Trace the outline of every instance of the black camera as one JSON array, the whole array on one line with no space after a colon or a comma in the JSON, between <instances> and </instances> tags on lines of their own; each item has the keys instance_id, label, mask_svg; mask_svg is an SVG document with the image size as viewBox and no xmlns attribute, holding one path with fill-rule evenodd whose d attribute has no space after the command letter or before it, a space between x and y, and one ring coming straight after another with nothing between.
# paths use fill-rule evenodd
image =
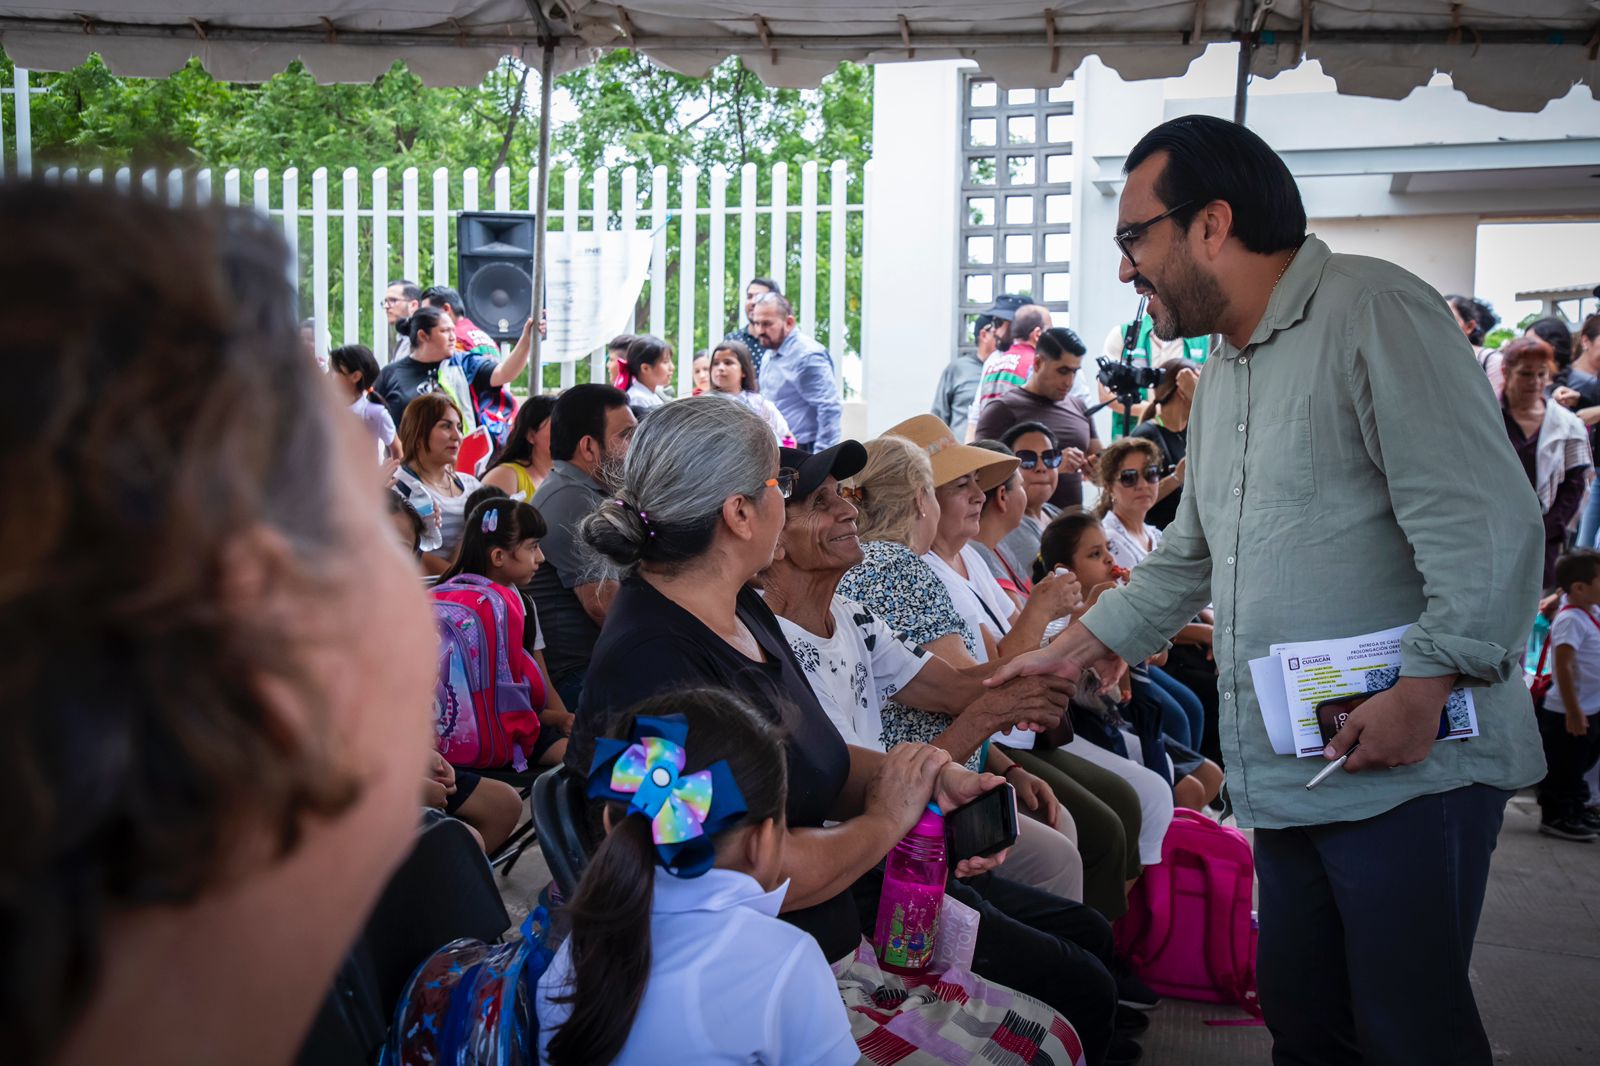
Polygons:
<instances>
[{"instance_id":1,"label":"black camera","mask_svg":"<svg viewBox=\"0 0 1600 1066\"><path fill-rule=\"evenodd\" d=\"M1119 403L1129 406L1139 403L1141 399L1141 390L1158 386L1162 379L1162 371L1158 368L1102 357L1097 360L1100 369L1096 379L1117 397Z\"/></svg>"}]
</instances>

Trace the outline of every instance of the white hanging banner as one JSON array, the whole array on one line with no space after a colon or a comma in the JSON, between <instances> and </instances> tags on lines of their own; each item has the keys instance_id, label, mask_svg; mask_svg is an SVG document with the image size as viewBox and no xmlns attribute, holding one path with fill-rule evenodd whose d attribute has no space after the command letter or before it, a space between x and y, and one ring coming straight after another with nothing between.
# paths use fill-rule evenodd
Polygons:
<instances>
[{"instance_id":1,"label":"white hanging banner","mask_svg":"<svg viewBox=\"0 0 1600 1066\"><path fill-rule=\"evenodd\" d=\"M589 356L618 334L629 331L635 306L650 270L653 235L649 230L576 231L549 232L547 246L548 336L541 346L541 361L547 364L572 362Z\"/></svg>"}]
</instances>

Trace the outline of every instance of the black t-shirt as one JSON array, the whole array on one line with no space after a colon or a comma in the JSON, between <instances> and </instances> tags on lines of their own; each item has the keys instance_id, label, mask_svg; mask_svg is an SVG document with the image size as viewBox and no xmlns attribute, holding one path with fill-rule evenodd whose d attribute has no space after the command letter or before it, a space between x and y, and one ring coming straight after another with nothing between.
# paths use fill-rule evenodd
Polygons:
<instances>
[{"instance_id":1,"label":"black t-shirt","mask_svg":"<svg viewBox=\"0 0 1600 1066\"><path fill-rule=\"evenodd\" d=\"M442 389L448 392L469 415L476 410L471 389L486 390L491 388L492 376L498 364L493 358L475 352L458 354L440 363L427 363L408 356L396 360L383 367L372 389L383 401L396 425L400 425L406 405L417 396Z\"/></svg>"},{"instance_id":2,"label":"black t-shirt","mask_svg":"<svg viewBox=\"0 0 1600 1066\"><path fill-rule=\"evenodd\" d=\"M646 698L690 686L724 687L745 697L783 731L788 770L787 820L790 827L821 827L832 810L849 774L849 749L815 698L772 613L755 591L747 587L739 593L736 612L765 652L765 663L750 660L642 578L625 579L610 607L587 673L566 758L567 765L586 775L592 758L595 736L605 731L612 714L628 710ZM852 954L861 936L860 921L847 892L816 906L783 914L784 919L812 934L830 962Z\"/></svg>"},{"instance_id":3,"label":"black t-shirt","mask_svg":"<svg viewBox=\"0 0 1600 1066\"><path fill-rule=\"evenodd\" d=\"M1087 453L1096 436L1093 424L1081 399L1071 394L1058 403L1019 386L991 400L984 406L976 428L976 439L998 439L1012 427L1023 422L1036 421L1046 426L1055 438L1058 449L1076 448ZM1055 492L1048 502L1060 509L1082 505L1082 474L1068 474L1063 468Z\"/></svg>"},{"instance_id":4,"label":"black t-shirt","mask_svg":"<svg viewBox=\"0 0 1600 1066\"><path fill-rule=\"evenodd\" d=\"M1164 472L1169 473L1186 455L1186 430L1176 432L1148 420L1139 424L1129 436L1152 440L1164 454L1163 464ZM1180 484L1169 496L1157 501L1146 516L1145 523L1159 529L1165 529L1175 517L1183 489Z\"/></svg>"}]
</instances>

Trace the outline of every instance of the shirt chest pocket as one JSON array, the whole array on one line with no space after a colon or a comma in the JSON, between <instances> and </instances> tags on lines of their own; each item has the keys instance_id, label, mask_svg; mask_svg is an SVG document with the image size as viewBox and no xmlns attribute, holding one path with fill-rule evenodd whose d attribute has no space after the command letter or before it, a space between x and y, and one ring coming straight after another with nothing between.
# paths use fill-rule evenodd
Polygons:
<instances>
[{"instance_id":1,"label":"shirt chest pocket","mask_svg":"<svg viewBox=\"0 0 1600 1066\"><path fill-rule=\"evenodd\" d=\"M1247 505L1261 507L1284 506L1305 503L1315 494L1312 427L1308 397L1300 396L1274 403L1270 409L1260 411L1251 418L1248 433L1244 490Z\"/></svg>"}]
</instances>

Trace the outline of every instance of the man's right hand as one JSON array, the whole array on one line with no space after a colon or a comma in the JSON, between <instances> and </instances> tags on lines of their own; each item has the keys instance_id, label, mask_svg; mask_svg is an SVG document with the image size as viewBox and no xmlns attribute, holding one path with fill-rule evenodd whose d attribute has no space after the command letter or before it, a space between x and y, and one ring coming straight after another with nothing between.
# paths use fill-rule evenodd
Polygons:
<instances>
[{"instance_id":1,"label":"man's right hand","mask_svg":"<svg viewBox=\"0 0 1600 1066\"><path fill-rule=\"evenodd\" d=\"M1126 670L1126 664L1084 626L1080 621L1070 626L1047 646L1018 656L1003 664L985 683L989 688L997 687L1015 678L1042 675L1055 675L1076 684L1087 669L1094 669L1104 686L1108 686Z\"/></svg>"}]
</instances>

